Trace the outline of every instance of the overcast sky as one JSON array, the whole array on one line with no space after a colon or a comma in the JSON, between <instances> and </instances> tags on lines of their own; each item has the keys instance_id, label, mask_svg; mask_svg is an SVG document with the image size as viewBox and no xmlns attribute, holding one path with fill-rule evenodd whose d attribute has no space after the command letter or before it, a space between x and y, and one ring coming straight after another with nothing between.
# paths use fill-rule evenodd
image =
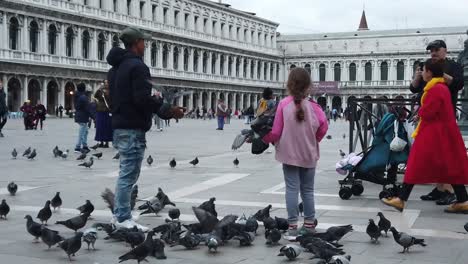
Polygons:
<instances>
[{"instance_id":1,"label":"overcast sky","mask_svg":"<svg viewBox=\"0 0 468 264\"><path fill-rule=\"evenodd\" d=\"M234 8L255 13L259 16L279 23L279 32L288 34L301 33L334 32L355 31L358 27L364 3L369 28L374 30L448 26L465 26L468 30L468 0L462 0L337 0L221 0L225 3L229 3Z\"/></svg>"}]
</instances>

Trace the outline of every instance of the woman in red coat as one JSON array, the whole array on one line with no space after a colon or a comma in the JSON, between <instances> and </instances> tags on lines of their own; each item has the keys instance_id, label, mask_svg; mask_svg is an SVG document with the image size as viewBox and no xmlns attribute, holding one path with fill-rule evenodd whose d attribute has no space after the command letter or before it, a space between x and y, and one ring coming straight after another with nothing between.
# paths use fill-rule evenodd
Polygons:
<instances>
[{"instance_id":1,"label":"woman in red coat","mask_svg":"<svg viewBox=\"0 0 468 264\"><path fill-rule=\"evenodd\" d=\"M383 198L382 202L387 205L394 207L401 212L403 209L415 184L443 183L447 183L453 186L458 201L450 206L444 211L450 213L468 213L468 195L464 185L468 183L468 158L463 139L456 122L449 90L446 85L443 76L443 62L430 59L425 64L423 74L423 78L427 83L421 101L421 107L418 113L420 120L419 124L412 136L415 138L407 164L407 169L405 174L403 186L399 197Z\"/></svg>"}]
</instances>

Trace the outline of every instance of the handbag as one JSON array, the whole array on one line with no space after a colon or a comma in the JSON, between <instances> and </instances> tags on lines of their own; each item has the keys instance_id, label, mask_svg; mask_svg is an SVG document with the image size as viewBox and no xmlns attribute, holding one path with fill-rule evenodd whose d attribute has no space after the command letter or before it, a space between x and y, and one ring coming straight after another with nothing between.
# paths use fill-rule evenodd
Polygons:
<instances>
[{"instance_id":1,"label":"handbag","mask_svg":"<svg viewBox=\"0 0 468 264\"><path fill-rule=\"evenodd\" d=\"M398 152L403 151L407 144L407 142L403 139L398 136L398 127L399 123L397 119L394 124L394 131L395 135L393 139L390 144L390 150L394 152Z\"/></svg>"}]
</instances>

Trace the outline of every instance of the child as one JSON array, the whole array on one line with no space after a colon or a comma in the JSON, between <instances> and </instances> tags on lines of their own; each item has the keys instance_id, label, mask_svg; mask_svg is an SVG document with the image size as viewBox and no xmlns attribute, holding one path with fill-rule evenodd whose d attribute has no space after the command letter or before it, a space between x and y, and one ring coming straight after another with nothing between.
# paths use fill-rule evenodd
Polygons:
<instances>
[{"instance_id":1,"label":"child","mask_svg":"<svg viewBox=\"0 0 468 264\"><path fill-rule=\"evenodd\" d=\"M314 102L308 101L306 97L309 93L309 89L311 82L309 73L304 68L294 68L289 75L287 85L289 96L280 101L277 109L272 131L262 138L265 143L275 143L276 151L276 159L283 164L283 170L286 187L286 206L288 214L289 229L288 236L292 237L310 232L315 232L316 221L315 217L314 186L315 170L319 156L319 143L325 135L328 129L327 120L323 111L319 105ZM298 231L298 196L300 190L304 208L304 226Z\"/></svg>"}]
</instances>

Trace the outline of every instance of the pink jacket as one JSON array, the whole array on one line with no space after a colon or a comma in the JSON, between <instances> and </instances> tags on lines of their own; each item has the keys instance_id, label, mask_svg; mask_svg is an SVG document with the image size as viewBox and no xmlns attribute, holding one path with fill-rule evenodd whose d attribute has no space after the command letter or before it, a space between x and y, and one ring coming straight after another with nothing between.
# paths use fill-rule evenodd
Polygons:
<instances>
[{"instance_id":1,"label":"pink jacket","mask_svg":"<svg viewBox=\"0 0 468 264\"><path fill-rule=\"evenodd\" d=\"M319 143L325 135L328 129L328 124L324 112L317 103L306 100L302 100L301 105L305 113L305 119L303 123L296 120L296 107L292 96L289 96L280 101L276 113L272 131L263 138L263 141L267 143L275 143L276 151L276 158L280 163L306 168L315 168L318 160L320 156L319 151Z\"/></svg>"}]
</instances>

